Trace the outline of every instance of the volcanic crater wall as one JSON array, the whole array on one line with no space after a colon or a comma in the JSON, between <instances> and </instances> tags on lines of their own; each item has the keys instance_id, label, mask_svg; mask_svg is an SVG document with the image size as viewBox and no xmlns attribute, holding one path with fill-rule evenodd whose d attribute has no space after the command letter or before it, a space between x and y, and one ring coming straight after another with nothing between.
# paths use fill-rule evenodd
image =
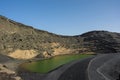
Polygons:
<instances>
[{"instance_id":1,"label":"volcanic crater wall","mask_svg":"<svg viewBox=\"0 0 120 80\"><path fill-rule=\"evenodd\" d=\"M66 36L58 35L51 33L50 33L46 31L34 29L33 27L22 24L23 23L16 22L7 18L3 16L0 16L0 53L5 55L9 55L17 50L21 50L22 51L26 50L29 52L30 52L32 49L35 53L34 57L47 57L64 54L76 54L85 53L89 54L98 53L115 53L120 52L120 35L119 33L115 33L106 31L93 31L85 33L81 35L71 36ZM60 45L53 46L53 44L58 44ZM20 55L20 54L21 53L17 54ZM27 53L29 54L31 53Z\"/></svg>"}]
</instances>

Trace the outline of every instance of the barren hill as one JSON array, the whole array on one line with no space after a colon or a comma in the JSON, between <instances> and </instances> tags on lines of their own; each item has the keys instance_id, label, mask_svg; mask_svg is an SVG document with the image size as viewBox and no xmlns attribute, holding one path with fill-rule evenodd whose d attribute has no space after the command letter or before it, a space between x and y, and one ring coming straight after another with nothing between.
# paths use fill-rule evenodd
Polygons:
<instances>
[{"instance_id":1,"label":"barren hill","mask_svg":"<svg viewBox=\"0 0 120 80\"><path fill-rule=\"evenodd\" d=\"M24 59L29 59L37 57L38 58L45 57L49 57L57 55L68 54L75 54L88 53L86 54L93 53L115 53L120 52L120 33L117 33L105 31L93 31L85 33L81 35L75 36L66 36L58 35L41 30L36 29L30 26L28 26L18 22L16 22L7 18L3 16L0 16L0 54L9 56L13 58Z\"/></svg>"}]
</instances>

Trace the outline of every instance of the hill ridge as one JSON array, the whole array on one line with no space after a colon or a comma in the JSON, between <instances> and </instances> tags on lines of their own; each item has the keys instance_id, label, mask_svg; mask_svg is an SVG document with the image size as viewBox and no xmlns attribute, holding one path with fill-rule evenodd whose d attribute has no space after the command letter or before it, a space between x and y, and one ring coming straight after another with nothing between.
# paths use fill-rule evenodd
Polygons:
<instances>
[{"instance_id":1,"label":"hill ridge","mask_svg":"<svg viewBox=\"0 0 120 80\"><path fill-rule=\"evenodd\" d=\"M17 51L24 52L23 56L27 55L31 58L40 58L44 57L45 58L57 55L70 54L88 54L105 53L115 53L120 52L120 33L111 32L107 31L91 31L86 33L80 34L82 35L68 36L58 35L53 33L49 33L48 31L39 30L34 28L35 27L25 25L21 23L14 21L3 16L0 16L0 45L0 53L8 56L12 55L13 58L19 58L15 56L18 55L19 57L20 53ZM25 59L25 57L21 57L21 59Z\"/></svg>"}]
</instances>

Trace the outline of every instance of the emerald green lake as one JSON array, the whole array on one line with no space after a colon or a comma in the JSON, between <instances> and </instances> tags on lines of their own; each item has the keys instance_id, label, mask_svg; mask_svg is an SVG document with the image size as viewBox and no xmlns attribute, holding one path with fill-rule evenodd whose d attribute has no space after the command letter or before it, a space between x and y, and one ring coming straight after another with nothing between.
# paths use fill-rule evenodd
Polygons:
<instances>
[{"instance_id":1,"label":"emerald green lake","mask_svg":"<svg viewBox=\"0 0 120 80\"><path fill-rule=\"evenodd\" d=\"M91 56L92 55L81 54L77 54L79 55L68 55L58 56L48 59L36 61L31 62L27 63L23 63L20 67L24 69L25 70L32 72L45 73L49 72L49 71L53 70L58 67L62 65L70 62L76 60Z\"/></svg>"}]
</instances>

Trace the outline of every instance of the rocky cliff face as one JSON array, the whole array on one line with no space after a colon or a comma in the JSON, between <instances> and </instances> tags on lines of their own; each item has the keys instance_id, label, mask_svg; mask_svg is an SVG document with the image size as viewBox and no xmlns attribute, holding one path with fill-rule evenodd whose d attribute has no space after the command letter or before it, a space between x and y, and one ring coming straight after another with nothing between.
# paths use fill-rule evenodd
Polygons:
<instances>
[{"instance_id":1,"label":"rocky cliff face","mask_svg":"<svg viewBox=\"0 0 120 80\"><path fill-rule=\"evenodd\" d=\"M120 33L115 33L104 31L94 31L90 32L77 36L64 36L58 35L45 31L34 29L33 27L22 24L14 21L2 16L0 16L0 53L6 55L13 57L13 58L26 59L37 57L47 57L64 54L68 54L85 53L107 53L120 52ZM26 58L24 57L27 56ZM24 56L21 56L22 55Z\"/></svg>"}]
</instances>

